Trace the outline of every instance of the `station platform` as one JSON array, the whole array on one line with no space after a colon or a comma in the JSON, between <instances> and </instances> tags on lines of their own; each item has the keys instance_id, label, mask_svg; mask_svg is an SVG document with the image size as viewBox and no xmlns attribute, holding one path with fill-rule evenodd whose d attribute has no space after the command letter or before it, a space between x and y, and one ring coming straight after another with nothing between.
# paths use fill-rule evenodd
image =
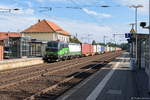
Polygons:
<instances>
[{"instance_id":1,"label":"station platform","mask_svg":"<svg viewBox=\"0 0 150 100\"><path fill-rule=\"evenodd\" d=\"M17 59L13 59L5 60L0 61L0 71L12 69L17 68L29 66L38 64L42 64L43 62L42 58L21 58Z\"/></svg>"},{"instance_id":2,"label":"station platform","mask_svg":"<svg viewBox=\"0 0 150 100\"><path fill-rule=\"evenodd\" d=\"M144 70L131 71L130 68L130 60L129 55L128 53L124 53L119 57L118 57L114 60L108 64L109 65L102 68L96 73L80 83L80 84L76 86L72 89L68 91L58 98L57 100L150 100L150 96L148 93L148 78Z\"/></svg>"}]
</instances>

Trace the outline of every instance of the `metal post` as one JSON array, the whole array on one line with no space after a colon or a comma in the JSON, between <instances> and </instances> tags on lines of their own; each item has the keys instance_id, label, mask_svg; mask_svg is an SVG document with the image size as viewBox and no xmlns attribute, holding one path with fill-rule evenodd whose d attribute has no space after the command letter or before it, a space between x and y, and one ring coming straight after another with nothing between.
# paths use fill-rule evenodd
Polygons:
<instances>
[{"instance_id":1,"label":"metal post","mask_svg":"<svg viewBox=\"0 0 150 100\"><path fill-rule=\"evenodd\" d=\"M135 53L136 59L135 60L137 65L138 63L138 56L137 58L138 53L137 50L138 52L137 48L138 42L137 44L138 41L137 32L138 34L137 29L137 12L138 8L143 7L142 5L133 5L128 7L133 8L135 8L135 25L136 37L136 44L135 42L136 50L135 48L136 52L136 55Z\"/></svg>"},{"instance_id":2,"label":"metal post","mask_svg":"<svg viewBox=\"0 0 150 100\"><path fill-rule=\"evenodd\" d=\"M105 45L106 43L106 36L104 36L104 40L103 41Z\"/></svg>"},{"instance_id":3,"label":"metal post","mask_svg":"<svg viewBox=\"0 0 150 100\"><path fill-rule=\"evenodd\" d=\"M138 8L136 6L135 11L135 30L137 34L137 10Z\"/></svg>"},{"instance_id":4,"label":"metal post","mask_svg":"<svg viewBox=\"0 0 150 100\"><path fill-rule=\"evenodd\" d=\"M137 57L138 53L137 46L138 45L137 41L138 43L137 39L138 41L137 36L137 32L138 34L137 27L137 10L138 8L136 6L135 11L135 25L136 37L136 64L138 64L138 55Z\"/></svg>"},{"instance_id":5,"label":"metal post","mask_svg":"<svg viewBox=\"0 0 150 100\"><path fill-rule=\"evenodd\" d=\"M104 35L103 39L104 45L105 43L105 37Z\"/></svg>"},{"instance_id":6,"label":"metal post","mask_svg":"<svg viewBox=\"0 0 150 100\"><path fill-rule=\"evenodd\" d=\"M149 32L149 59L150 57L150 0L149 1L149 28L148 26ZM148 89L149 95L150 93L150 74L149 77ZM150 58L149 60L149 69L150 67Z\"/></svg>"},{"instance_id":7,"label":"metal post","mask_svg":"<svg viewBox=\"0 0 150 100\"><path fill-rule=\"evenodd\" d=\"M116 51L116 34L114 34L114 39L115 49Z\"/></svg>"}]
</instances>

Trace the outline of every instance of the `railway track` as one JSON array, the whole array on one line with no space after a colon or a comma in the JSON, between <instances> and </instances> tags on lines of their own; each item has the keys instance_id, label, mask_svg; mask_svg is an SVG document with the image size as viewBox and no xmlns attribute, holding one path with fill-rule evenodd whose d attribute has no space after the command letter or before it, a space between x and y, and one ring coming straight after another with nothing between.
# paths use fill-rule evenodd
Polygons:
<instances>
[{"instance_id":1,"label":"railway track","mask_svg":"<svg viewBox=\"0 0 150 100\"><path fill-rule=\"evenodd\" d=\"M98 61L100 60L102 64L108 63L111 60L115 57L117 56L121 53L114 53L110 53L106 55L97 56L93 57L88 57L90 58L80 60L76 60L67 64L61 65L61 67L58 63L59 66L51 68L48 67L46 70L41 70L28 74L23 75L21 76L17 76L9 79L5 79L5 81L1 82L0 83L0 89L4 90L4 91L8 90L8 91L12 90L16 90L19 91L19 90L15 88L18 88L19 86L19 89L25 92L30 91L30 92L33 91L32 93L36 93L31 96L27 95L26 96L21 98L22 99L26 97L29 97L25 99L28 100L35 98L36 99L35 97L40 94L40 95L47 92L44 91L50 91L56 87L57 87L71 80L77 75L82 74L80 73L87 71L91 71L89 70L93 68L91 67L85 70L80 68L82 68L84 66L91 64L97 65L99 64L91 63L91 61L98 60ZM44 81L42 82L44 83L46 81L50 81L48 85L46 86L39 85L40 87L37 86L35 90L33 89L26 90L24 87L30 84L31 86L30 87L34 86L36 83ZM66 76L67 76L74 72L79 72L71 76L66 78ZM16 81L15 79L19 79L17 78L21 79ZM60 64L63 64L63 62L60 62ZM56 64L51 64L54 65L58 65ZM39 91L37 94L36 91ZM48 65L50 64L46 64L46 66ZM20 97L19 99L16 100L20 100ZM31 85L30 82L31 83L33 84ZM22 89L20 88L22 87ZM20 93L22 93L21 91ZM28 77L25 77L26 76ZM10 81L11 80L13 81Z\"/></svg>"},{"instance_id":2,"label":"railway track","mask_svg":"<svg viewBox=\"0 0 150 100\"><path fill-rule=\"evenodd\" d=\"M89 58L85 60L88 60L85 62L81 62L83 61L81 59L79 63L79 61L75 61L70 63L59 66L51 67L53 68L49 67L45 68L43 66L43 69L39 70L35 70L35 73L34 71L31 73L30 73L20 74L22 75L18 74L18 75L13 77L11 74L11 77L10 76L10 74L8 77L5 77L4 79L0 81L0 89L8 87L14 85L22 83L28 81L37 79L43 75L44 73L44 75L48 74L46 75L53 73L63 70L74 67L76 65L83 64L91 61L93 61ZM105 55L104 55L100 57L105 57ZM7 78L9 77L10 77L10 78ZM67 67L68 66L70 67ZM13 82L14 81L16 82Z\"/></svg>"},{"instance_id":3,"label":"railway track","mask_svg":"<svg viewBox=\"0 0 150 100\"><path fill-rule=\"evenodd\" d=\"M80 59L69 60L61 62L58 62L47 64L44 63L44 64L37 65L25 67L23 68L14 69L6 71L0 72L0 76L1 80L4 76L5 79L8 75L8 77L11 76L16 75L29 73L34 71L43 70L49 68L49 67L52 68L58 65L63 65L67 63L67 64L70 63L74 62L81 61L84 59L82 58L78 58ZM89 57L85 57L85 59L89 59L93 57L87 58Z\"/></svg>"},{"instance_id":4,"label":"railway track","mask_svg":"<svg viewBox=\"0 0 150 100\"><path fill-rule=\"evenodd\" d=\"M32 79L31 76L34 76L39 75L36 77L40 77L41 74L51 71L56 70L62 67L73 65L78 64L76 63L81 63L82 61L86 59L87 60L95 58L96 56L95 57L91 57L82 59L78 59L71 61L62 62L58 63L47 64L39 65L39 67L32 66L34 67L32 68L24 68L21 70L20 68L19 70L17 69L13 70L15 71L11 70L8 74L8 71L2 74L4 75L1 75L0 73L0 79L1 77L0 84L0 88L3 88L3 86L1 86L1 85L9 83L11 81L15 81L19 80L18 81L25 78L30 77L30 79ZM101 55L102 58L104 55ZM5 86L7 86L6 84Z\"/></svg>"},{"instance_id":5,"label":"railway track","mask_svg":"<svg viewBox=\"0 0 150 100\"><path fill-rule=\"evenodd\" d=\"M42 70L44 68L56 66L59 64L59 65L68 63L76 61L79 61L85 59L91 59L95 56L88 56L90 57L85 57L71 60L61 61L63 62L59 61L61 62L49 63L51 64L47 63L37 65L29 66L26 67L13 69L4 71L0 71L0 78L1 78L5 75L7 75L13 73L16 75L17 74L19 73L17 72L21 72L27 73L29 70L32 71L36 70L34 71L38 70ZM103 53L101 56L104 55ZM24 73L20 73L22 74Z\"/></svg>"}]
</instances>

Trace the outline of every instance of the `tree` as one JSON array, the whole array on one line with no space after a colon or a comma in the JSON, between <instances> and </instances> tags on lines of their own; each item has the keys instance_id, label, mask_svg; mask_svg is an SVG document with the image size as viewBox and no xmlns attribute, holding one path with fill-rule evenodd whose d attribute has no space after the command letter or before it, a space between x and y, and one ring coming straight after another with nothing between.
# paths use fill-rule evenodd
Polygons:
<instances>
[{"instance_id":1,"label":"tree","mask_svg":"<svg viewBox=\"0 0 150 100\"><path fill-rule=\"evenodd\" d=\"M127 43L122 43L121 45L120 43L120 48L122 48L124 50L128 50L129 48L129 44Z\"/></svg>"},{"instance_id":2,"label":"tree","mask_svg":"<svg viewBox=\"0 0 150 100\"><path fill-rule=\"evenodd\" d=\"M69 39L71 43L81 43L78 38L74 37L70 37Z\"/></svg>"},{"instance_id":3,"label":"tree","mask_svg":"<svg viewBox=\"0 0 150 100\"><path fill-rule=\"evenodd\" d=\"M97 44L95 40L93 40L92 43L92 45L96 45Z\"/></svg>"},{"instance_id":4,"label":"tree","mask_svg":"<svg viewBox=\"0 0 150 100\"><path fill-rule=\"evenodd\" d=\"M113 43L110 42L106 44L110 46L112 47L116 47L117 45Z\"/></svg>"},{"instance_id":5,"label":"tree","mask_svg":"<svg viewBox=\"0 0 150 100\"><path fill-rule=\"evenodd\" d=\"M106 46L106 44L104 43L96 43L99 45Z\"/></svg>"}]
</instances>

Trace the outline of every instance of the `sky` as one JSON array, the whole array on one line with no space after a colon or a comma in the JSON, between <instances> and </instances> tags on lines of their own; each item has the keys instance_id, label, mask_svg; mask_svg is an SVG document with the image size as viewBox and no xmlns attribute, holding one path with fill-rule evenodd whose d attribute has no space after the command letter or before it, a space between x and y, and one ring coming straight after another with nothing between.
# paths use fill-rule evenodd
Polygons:
<instances>
[{"instance_id":1,"label":"sky","mask_svg":"<svg viewBox=\"0 0 150 100\"><path fill-rule=\"evenodd\" d=\"M136 22L135 21L135 9L133 8L129 8L129 6L134 5L143 5L144 7L138 9L138 32L141 33L148 33L148 30L143 29L139 27L139 23L142 21L148 22L148 13L149 15L148 6L148 0L1 0L0 5L0 31L3 32L20 32L34 24L38 22L38 19L43 20L41 19L45 19L54 22L72 35L77 36L82 42L86 42L94 40L97 42L103 42L104 40L103 36L106 36L106 42L116 42L113 40L116 40L117 43L121 43L126 41L123 34L127 33L129 33L131 26L128 24ZM8 11L2 9L15 9L13 8L18 8L21 10L17 11L11 10L11 12L6 12ZM107 5L110 7L105 8L100 6L102 6L103 5ZM123 35L116 35L115 38L113 34L121 34Z\"/></svg>"}]
</instances>

